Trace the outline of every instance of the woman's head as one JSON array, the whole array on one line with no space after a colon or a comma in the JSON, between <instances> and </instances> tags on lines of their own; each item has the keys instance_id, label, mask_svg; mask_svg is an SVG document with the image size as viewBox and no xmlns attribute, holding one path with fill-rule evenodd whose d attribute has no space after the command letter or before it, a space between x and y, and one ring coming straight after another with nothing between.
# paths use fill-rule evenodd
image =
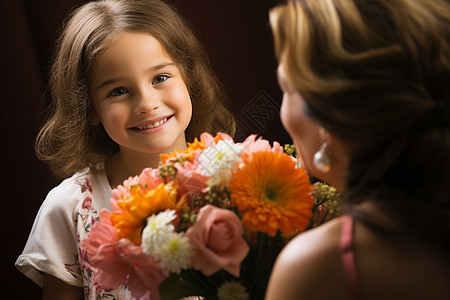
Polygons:
<instances>
[{"instance_id":1,"label":"woman's head","mask_svg":"<svg viewBox=\"0 0 450 300\"><path fill-rule=\"evenodd\" d=\"M37 151L42 159L50 161L50 166L57 175L67 176L76 171L87 166L95 160L103 160L118 151L118 145L110 139L101 125L95 126L94 109L89 96L88 86L92 71L100 54L105 51L118 35L128 32L146 33L156 39L179 68L192 100L193 112L192 120L186 131L187 141L205 131L234 131L234 121L229 113L220 102L223 98L218 82L212 74L206 55L189 26L172 7L158 0L135 1L119 0L106 0L86 4L75 11L64 27L58 42L57 50L51 73L50 85L54 106L53 115L41 131L37 143Z\"/></svg>"},{"instance_id":2,"label":"woman's head","mask_svg":"<svg viewBox=\"0 0 450 300\"><path fill-rule=\"evenodd\" d=\"M328 134L342 142L350 160L346 172L346 190L358 198L364 197L373 190L393 191L398 188L421 186L424 179L416 174L433 174L428 180L430 184L435 175L448 182L450 139L449 133L450 107L450 26L450 4L443 0L302 0L292 1L271 11L271 21L275 42L275 51L280 64L290 83L302 99L302 114L306 115ZM333 145L327 148L333 158ZM314 141L318 151L321 142ZM440 114L435 113L440 105ZM305 140L297 143L310 143Z\"/></svg>"}]
</instances>

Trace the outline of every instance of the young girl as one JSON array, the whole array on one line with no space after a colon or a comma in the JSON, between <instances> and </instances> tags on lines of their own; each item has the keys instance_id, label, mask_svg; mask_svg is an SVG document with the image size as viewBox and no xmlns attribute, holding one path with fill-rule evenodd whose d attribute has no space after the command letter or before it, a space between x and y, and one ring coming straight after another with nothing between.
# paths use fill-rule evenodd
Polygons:
<instances>
[{"instance_id":1,"label":"young girl","mask_svg":"<svg viewBox=\"0 0 450 300\"><path fill-rule=\"evenodd\" d=\"M341 193L343 215L317 228L299 235L288 244L277 259L271 275L266 296L266 300L328 299L383 299L450 300L450 9L450 2L445 0L293 0L272 10L270 16L279 63L278 78L284 93L281 114L283 124L295 143L302 164L310 174L335 186Z\"/></svg>"},{"instance_id":2,"label":"young girl","mask_svg":"<svg viewBox=\"0 0 450 300\"><path fill-rule=\"evenodd\" d=\"M125 283L119 290L107 291L93 284L92 271L78 242L87 236L101 209L108 208L113 188L130 176L138 175L144 167L157 167L160 153L186 149L186 142L204 131L215 133L219 131L234 133L234 122L231 115L221 103L222 97L218 82L212 74L205 54L190 28L172 7L158 0L105 0L86 4L73 12L58 42L57 52L52 68L50 85L54 104L52 115L39 134L36 145L38 156L49 163L51 170L59 177L69 177L49 193L37 216L25 248L16 263L17 268L42 287L44 299L130 299Z\"/></svg>"}]
</instances>

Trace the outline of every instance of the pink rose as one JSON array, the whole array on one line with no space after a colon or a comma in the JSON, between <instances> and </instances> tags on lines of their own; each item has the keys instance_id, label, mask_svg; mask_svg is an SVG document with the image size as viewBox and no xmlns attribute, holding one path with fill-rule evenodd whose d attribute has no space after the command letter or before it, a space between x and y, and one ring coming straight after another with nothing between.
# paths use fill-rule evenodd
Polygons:
<instances>
[{"instance_id":1,"label":"pink rose","mask_svg":"<svg viewBox=\"0 0 450 300\"><path fill-rule=\"evenodd\" d=\"M225 270L239 278L240 270L240 265L242 261L246 256L250 248L242 237L243 231L242 223L235 213L230 210L216 207L208 204L200 209L197 220L188 230L186 234L191 244L196 251L192 259L192 264L195 270L201 270L207 276L211 275L221 269Z\"/></svg>"}]
</instances>

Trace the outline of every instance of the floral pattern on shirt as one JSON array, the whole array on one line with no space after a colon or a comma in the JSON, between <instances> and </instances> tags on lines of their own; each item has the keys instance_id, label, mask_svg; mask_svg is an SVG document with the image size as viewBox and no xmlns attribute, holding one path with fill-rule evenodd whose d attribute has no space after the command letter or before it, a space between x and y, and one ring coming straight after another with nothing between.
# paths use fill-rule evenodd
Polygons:
<instances>
[{"instance_id":1,"label":"floral pattern on shirt","mask_svg":"<svg viewBox=\"0 0 450 300\"><path fill-rule=\"evenodd\" d=\"M76 180L76 184L80 185L82 195L83 195L81 206L78 212L77 225L77 236L78 252L75 256L75 262L72 264L67 264L66 269L70 272L75 271L76 266L78 266L78 277L81 272L83 280L85 299L90 299L101 300L106 299L111 300L132 299L129 292L124 285L113 291L105 290L104 288L94 284L93 275L93 267L89 264L86 250L82 249L79 245L81 240L87 237L93 225L100 220L99 218L98 211L94 205L92 193L93 193L93 187L91 181L87 178L81 178Z\"/></svg>"},{"instance_id":2,"label":"floral pattern on shirt","mask_svg":"<svg viewBox=\"0 0 450 300\"><path fill-rule=\"evenodd\" d=\"M81 221L81 225L86 233L85 236L90 231L95 222L99 220L98 210L94 207L92 199L92 184L88 178L77 179L76 182L79 186L80 185L83 196L83 200L80 211L78 212L79 218Z\"/></svg>"},{"instance_id":3,"label":"floral pattern on shirt","mask_svg":"<svg viewBox=\"0 0 450 300\"><path fill-rule=\"evenodd\" d=\"M103 209L111 209L110 200L112 192L105 173L95 173L87 168L65 179L48 193L37 214L31 231L23 251L17 259L15 264L19 271L42 287L44 279L44 274L50 274L68 284L84 288L85 298L91 300L104 299L127 300L133 299L125 283L117 289L107 290L94 284L95 280L93 274L95 269L90 265L86 251L80 248L80 241L86 238L95 223L100 221L98 213Z\"/></svg>"}]
</instances>

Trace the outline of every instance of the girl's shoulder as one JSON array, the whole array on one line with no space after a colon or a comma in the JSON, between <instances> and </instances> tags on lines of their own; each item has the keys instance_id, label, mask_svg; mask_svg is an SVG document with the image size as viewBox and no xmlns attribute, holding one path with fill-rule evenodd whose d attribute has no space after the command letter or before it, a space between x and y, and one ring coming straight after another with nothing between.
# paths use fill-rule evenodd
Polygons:
<instances>
[{"instance_id":1,"label":"girl's shoulder","mask_svg":"<svg viewBox=\"0 0 450 300\"><path fill-rule=\"evenodd\" d=\"M341 232L341 218L336 218L318 227L300 234L290 241L280 254L274 266L269 285L267 299L324 299L349 299L347 285L348 285L342 265L341 254L339 247Z\"/></svg>"},{"instance_id":2,"label":"girl's shoulder","mask_svg":"<svg viewBox=\"0 0 450 300\"><path fill-rule=\"evenodd\" d=\"M74 211L78 206L83 205L80 201L84 201L88 196L91 200L96 199L108 199L113 195L105 174L101 173L94 173L87 168L86 169L76 173L63 181L49 192L43 204L43 208L51 210L69 210Z\"/></svg>"}]
</instances>

